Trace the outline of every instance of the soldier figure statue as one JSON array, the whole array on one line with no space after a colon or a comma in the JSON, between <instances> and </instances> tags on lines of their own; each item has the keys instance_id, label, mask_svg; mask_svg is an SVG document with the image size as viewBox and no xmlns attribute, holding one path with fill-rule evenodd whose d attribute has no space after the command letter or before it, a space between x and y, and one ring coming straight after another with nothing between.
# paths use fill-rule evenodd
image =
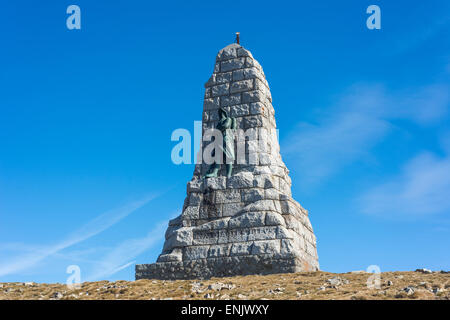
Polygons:
<instances>
[{"instance_id":1,"label":"soldier figure statue","mask_svg":"<svg viewBox=\"0 0 450 320\"><path fill-rule=\"evenodd\" d=\"M224 108L220 108L218 112L219 112L219 121L216 127L216 129L221 131L223 139L223 145L216 146L223 152L223 158L225 158L226 170L226 174L228 178L232 176L233 161L235 160L234 143L234 132L233 132L236 128L236 122L235 118L229 117L227 112ZM216 162L211 165L209 169L204 176L205 178L213 177L217 177L221 164ZM212 153L213 158L215 155L215 148Z\"/></svg>"}]
</instances>

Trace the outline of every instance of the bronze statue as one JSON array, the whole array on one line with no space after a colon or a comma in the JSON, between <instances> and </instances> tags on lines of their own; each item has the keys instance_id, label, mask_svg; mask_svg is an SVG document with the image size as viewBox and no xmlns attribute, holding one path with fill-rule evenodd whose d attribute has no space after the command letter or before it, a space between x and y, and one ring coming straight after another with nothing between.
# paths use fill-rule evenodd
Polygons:
<instances>
[{"instance_id":1,"label":"bronze statue","mask_svg":"<svg viewBox=\"0 0 450 320\"><path fill-rule=\"evenodd\" d=\"M236 119L228 116L227 112L224 108L220 108L218 112L219 112L219 121L216 127L216 129L220 130L223 138L223 142L222 146L218 146L222 151L225 159L226 169L226 174L228 178L232 176L233 161L235 160L234 143L234 132L233 132L236 128ZM221 165L215 162L211 165L209 169L204 176L205 178L212 177L217 177L218 173L220 169ZM212 155L214 158L215 154L215 150L214 148Z\"/></svg>"}]
</instances>

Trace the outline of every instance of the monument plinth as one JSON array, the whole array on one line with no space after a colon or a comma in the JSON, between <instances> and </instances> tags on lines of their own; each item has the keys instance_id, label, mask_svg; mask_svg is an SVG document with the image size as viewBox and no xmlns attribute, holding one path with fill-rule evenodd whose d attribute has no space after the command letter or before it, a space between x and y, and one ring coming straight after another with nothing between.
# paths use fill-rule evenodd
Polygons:
<instances>
[{"instance_id":1,"label":"monument plinth","mask_svg":"<svg viewBox=\"0 0 450 320\"><path fill-rule=\"evenodd\" d=\"M136 279L191 279L240 275L282 273L319 270L315 236L306 211L291 195L291 181L288 171L280 155L271 93L262 68L249 51L238 44L232 44L219 51L213 73L206 84L203 112L203 134L214 128L223 133L225 138L221 148L225 157L232 160L232 165L202 162L196 165L192 180L187 185L187 193L181 215L169 222L163 249L156 263L136 265ZM203 138L201 155L209 145Z\"/></svg>"}]
</instances>

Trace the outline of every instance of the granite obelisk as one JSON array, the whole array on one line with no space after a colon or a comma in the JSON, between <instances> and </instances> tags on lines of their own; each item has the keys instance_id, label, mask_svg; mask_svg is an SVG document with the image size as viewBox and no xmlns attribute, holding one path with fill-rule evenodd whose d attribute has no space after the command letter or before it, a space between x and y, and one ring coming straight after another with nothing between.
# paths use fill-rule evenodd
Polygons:
<instances>
[{"instance_id":1,"label":"granite obelisk","mask_svg":"<svg viewBox=\"0 0 450 320\"><path fill-rule=\"evenodd\" d=\"M170 221L165 236L164 247L156 263L136 265L136 279L148 278L155 279L187 279L256 274L282 273L319 270L315 236L306 210L292 198L289 172L281 158L276 130L275 113L272 103L271 93L262 68L249 51L236 43L223 48L217 55L213 74L205 85L205 95L203 109L203 135L210 129L221 127L220 123L226 121L224 114L235 122L233 129L236 141L234 145L232 173L223 165L216 170L217 174L208 174L212 167L204 161L196 165L192 180L187 183L187 193L181 215ZM202 139L202 156L209 143Z\"/></svg>"}]
</instances>

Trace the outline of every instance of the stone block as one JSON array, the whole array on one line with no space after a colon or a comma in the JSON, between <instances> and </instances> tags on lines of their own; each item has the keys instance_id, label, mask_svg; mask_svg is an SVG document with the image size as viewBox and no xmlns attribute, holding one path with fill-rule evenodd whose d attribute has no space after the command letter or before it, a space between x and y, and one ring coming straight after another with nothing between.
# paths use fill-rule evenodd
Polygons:
<instances>
[{"instance_id":1,"label":"stone block","mask_svg":"<svg viewBox=\"0 0 450 320\"><path fill-rule=\"evenodd\" d=\"M214 71L212 72L216 73L219 73L220 71L220 63L218 62L216 63L215 64Z\"/></svg>"},{"instance_id":2,"label":"stone block","mask_svg":"<svg viewBox=\"0 0 450 320\"><path fill-rule=\"evenodd\" d=\"M247 241L251 241L277 239L277 231L278 227L276 226L267 226L263 227L247 229L234 229L237 230L244 230L245 234L247 234Z\"/></svg>"},{"instance_id":3,"label":"stone block","mask_svg":"<svg viewBox=\"0 0 450 320\"><path fill-rule=\"evenodd\" d=\"M280 253L283 255L294 255L298 252L299 248L294 245L294 241L293 241L289 239L281 239L281 244Z\"/></svg>"},{"instance_id":4,"label":"stone block","mask_svg":"<svg viewBox=\"0 0 450 320\"><path fill-rule=\"evenodd\" d=\"M209 246L193 246L185 248L184 247L184 251L183 260L189 260L204 259L208 257Z\"/></svg>"},{"instance_id":5,"label":"stone block","mask_svg":"<svg viewBox=\"0 0 450 320\"><path fill-rule=\"evenodd\" d=\"M274 188L278 187L276 184L275 177L269 174L262 174L260 175L256 175L255 174L253 183L254 187L262 188L266 189L269 188Z\"/></svg>"},{"instance_id":6,"label":"stone block","mask_svg":"<svg viewBox=\"0 0 450 320\"><path fill-rule=\"evenodd\" d=\"M250 67L252 68L247 68L243 69L244 77L246 79L252 79L256 78L258 79L260 78L264 79L264 77L262 73L255 67Z\"/></svg>"},{"instance_id":7,"label":"stone block","mask_svg":"<svg viewBox=\"0 0 450 320\"><path fill-rule=\"evenodd\" d=\"M264 199L264 189L253 188L251 189L243 189L242 192L242 201L245 202L255 202Z\"/></svg>"},{"instance_id":8,"label":"stone block","mask_svg":"<svg viewBox=\"0 0 450 320\"><path fill-rule=\"evenodd\" d=\"M239 190L230 189L226 189L226 190L216 192L216 203L227 203L240 202L241 200L241 195Z\"/></svg>"},{"instance_id":9,"label":"stone block","mask_svg":"<svg viewBox=\"0 0 450 320\"><path fill-rule=\"evenodd\" d=\"M218 238L219 234L217 230L196 230L194 231L193 232L193 239L192 244L195 245L208 245L217 244L218 242Z\"/></svg>"},{"instance_id":10,"label":"stone block","mask_svg":"<svg viewBox=\"0 0 450 320\"><path fill-rule=\"evenodd\" d=\"M167 262L182 261L182 251L178 248L175 249L171 251L173 252L166 254L162 254L158 256L157 262Z\"/></svg>"},{"instance_id":11,"label":"stone block","mask_svg":"<svg viewBox=\"0 0 450 320\"><path fill-rule=\"evenodd\" d=\"M280 240L267 240L265 241L255 241L253 244L251 254L259 255L262 254L267 254L276 255L280 253L280 249L281 243L280 245Z\"/></svg>"},{"instance_id":12,"label":"stone block","mask_svg":"<svg viewBox=\"0 0 450 320\"><path fill-rule=\"evenodd\" d=\"M230 256L247 255L251 254L252 247L253 243L251 242L246 242L242 243L236 243L232 245L230 253Z\"/></svg>"},{"instance_id":13,"label":"stone block","mask_svg":"<svg viewBox=\"0 0 450 320\"><path fill-rule=\"evenodd\" d=\"M269 189L265 189L265 199L275 200L279 200L280 196L280 192L276 189L275 188L271 188Z\"/></svg>"},{"instance_id":14,"label":"stone block","mask_svg":"<svg viewBox=\"0 0 450 320\"><path fill-rule=\"evenodd\" d=\"M200 206L199 213L199 218L202 219L206 219L217 218L222 217L222 205L217 203L213 203L215 204L204 204Z\"/></svg>"},{"instance_id":15,"label":"stone block","mask_svg":"<svg viewBox=\"0 0 450 320\"><path fill-rule=\"evenodd\" d=\"M234 70L243 68L245 64L245 58L234 58L236 59L232 59L224 61L221 62L221 72L226 72Z\"/></svg>"},{"instance_id":16,"label":"stone block","mask_svg":"<svg viewBox=\"0 0 450 320\"><path fill-rule=\"evenodd\" d=\"M216 79L215 80L216 84L219 84L228 83L232 81L233 72L229 72L225 73L221 73L216 75Z\"/></svg>"},{"instance_id":17,"label":"stone block","mask_svg":"<svg viewBox=\"0 0 450 320\"><path fill-rule=\"evenodd\" d=\"M183 247L192 245L193 238L192 229L188 227L183 227L174 231L170 237L166 240L164 246L163 251L169 251L177 247Z\"/></svg>"},{"instance_id":18,"label":"stone block","mask_svg":"<svg viewBox=\"0 0 450 320\"><path fill-rule=\"evenodd\" d=\"M219 177L215 177L207 178L205 180L206 184L206 188L212 190L221 190L226 188L226 177L220 176Z\"/></svg>"},{"instance_id":19,"label":"stone block","mask_svg":"<svg viewBox=\"0 0 450 320\"><path fill-rule=\"evenodd\" d=\"M266 153L260 153L259 158L259 164L262 165L267 166L272 164L272 162L274 162L270 154Z\"/></svg>"},{"instance_id":20,"label":"stone block","mask_svg":"<svg viewBox=\"0 0 450 320\"><path fill-rule=\"evenodd\" d=\"M236 105L232 107L231 108L231 117L238 117L245 116L249 115L249 105L245 104L240 104L242 105Z\"/></svg>"},{"instance_id":21,"label":"stone block","mask_svg":"<svg viewBox=\"0 0 450 320\"><path fill-rule=\"evenodd\" d=\"M203 197L202 193L194 192L195 193L191 193L189 197L189 205L192 206L199 206L202 201Z\"/></svg>"},{"instance_id":22,"label":"stone block","mask_svg":"<svg viewBox=\"0 0 450 320\"><path fill-rule=\"evenodd\" d=\"M276 211L276 209L273 200L260 200L247 204L243 210L243 212L265 211Z\"/></svg>"},{"instance_id":23,"label":"stone block","mask_svg":"<svg viewBox=\"0 0 450 320\"><path fill-rule=\"evenodd\" d=\"M220 99L219 97L215 97L215 98L204 99L204 110L216 110L220 108Z\"/></svg>"},{"instance_id":24,"label":"stone block","mask_svg":"<svg viewBox=\"0 0 450 320\"><path fill-rule=\"evenodd\" d=\"M240 57L248 57L253 58L252 54L247 50L242 47L241 47L237 49L237 56Z\"/></svg>"},{"instance_id":25,"label":"stone block","mask_svg":"<svg viewBox=\"0 0 450 320\"><path fill-rule=\"evenodd\" d=\"M219 51L219 52L217 55L216 60L219 61L230 59L238 57L237 50L241 49L241 47L237 44L231 44Z\"/></svg>"},{"instance_id":26,"label":"stone block","mask_svg":"<svg viewBox=\"0 0 450 320\"><path fill-rule=\"evenodd\" d=\"M238 69L240 70L236 70L232 72L232 79L233 81L237 81L244 80L244 69Z\"/></svg>"},{"instance_id":27,"label":"stone block","mask_svg":"<svg viewBox=\"0 0 450 320\"><path fill-rule=\"evenodd\" d=\"M194 206L189 206L185 208L182 214L184 220L185 219L199 219L199 206L197 205L192 205Z\"/></svg>"},{"instance_id":28,"label":"stone block","mask_svg":"<svg viewBox=\"0 0 450 320\"><path fill-rule=\"evenodd\" d=\"M178 226L172 226L170 224L166 230L165 234L165 238L166 240L172 236L172 233L179 228L183 226L180 225Z\"/></svg>"},{"instance_id":29,"label":"stone block","mask_svg":"<svg viewBox=\"0 0 450 320\"><path fill-rule=\"evenodd\" d=\"M225 84L216 85L211 88L213 97L227 95L229 92L229 87L230 87L228 83L223 83Z\"/></svg>"},{"instance_id":30,"label":"stone block","mask_svg":"<svg viewBox=\"0 0 450 320\"><path fill-rule=\"evenodd\" d=\"M209 249L208 256L210 258L221 257L230 255L231 245L232 244L220 244L218 245L211 245Z\"/></svg>"},{"instance_id":31,"label":"stone block","mask_svg":"<svg viewBox=\"0 0 450 320\"><path fill-rule=\"evenodd\" d=\"M280 201L281 205L281 209L283 214L286 214L299 215L300 213L298 209L291 201L287 200L282 200L284 201Z\"/></svg>"},{"instance_id":32,"label":"stone block","mask_svg":"<svg viewBox=\"0 0 450 320\"><path fill-rule=\"evenodd\" d=\"M254 86L254 84L253 80L244 80L240 81L234 82L231 84L230 91L232 93L236 93L253 90ZM216 87L213 87L213 96L214 94L214 88Z\"/></svg>"},{"instance_id":33,"label":"stone block","mask_svg":"<svg viewBox=\"0 0 450 320\"><path fill-rule=\"evenodd\" d=\"M284 239L293 239L297 236L293 233L293 231L288 229L283 226L278 226L277 229L277 238Z\"/></svg>"},{"instance_id":34,"label":"stone block","mask_svg":"<svg viewBox=\"0 0 450 320\"><path fill-rule=\"evenodd\" d=\"M271 212L267 212L266 215L265 225L269 225L273 226L276 225L280 225L285 226L285 221L282 215L277 213Z\"/></svg>"},{"instance_id":35,"label":"stone block","mask_svg":"<svg viewBox=\"0 0 450 320\"><path fill-rule=\"evenodd\" d=\"M173 219L169 220L169 226L177 226L181 225L182 217L180 214L179 216Z\"/></svg>"},{"instance_id":36,"label":"stone block","mask_svg":"<svg viewBox=\"0 0 450 320\"><path fill-rule=\"evenodd\" d=\"M225 96L221 97L220 105L223 107L226 106L231 106L241 104L241 94L239 93L237 94L232 94Z\"/></svg>"},{"instance_id":37,"label":"stone block","mask_svg":"<svg viewBox=\"0 0 450 320\"><path fill-rule=\"evenodd\" d=\"M205 88L211 87L211 86L215 85L215 77L216 75L214 74L212 75L211 76L205 84L205 86L204 84Z\"/></svg>"},{"instance_id":38,"label":"stone block","mask_svg":"<svg viewBox=\"0 0 450 320\"><path fill-rule=\"evenodd\" d=\"M251 172L239 172L228 179L227 184L227 188L239 189L240 188L248 188L253 187L253 176Z\"/></svg>"},{"instance_id":39,"label":"stone block","mask_svg":"<svg viewBox=\"0 0 450 320\"><path fill-rule=\"evenodd\" d=\"M243 204L239 202L235 202L237 203L224 203L222 206L222 217L230 217L235 215L239 213L243 207Z\"/></svg>"},{"instance_id":40,"label":"stone block","mask_svg":"<svg viewBox=\"0 0 450 320\"><path fill-rule=\"evenodd\" d=\"M264 92L263 92L259 90L253 90L255 91L251 91L242 93L242 99L243 103L249 103L260 102L264 102L265 98Z\"/></svg>"},{"instance_id":41,"label":"stone block","mask_svg":"<svg viewBox=\"0 0 450 320\"><path fill-rule=\"evenodd\" d=\"M268 113L266 112L265 114L265 110L266 108L263 103L259 102L252 102L254 103L250 103L250 114L261 114L263 115Z\"/></svg>"},{"instance_id":42,"label":"stone block","mask_svg":"<svg viewBox=\"0 0 450 320\"><path fill-rule=\"evenodd\" d=\"M244 118L244 129L254 128L261 127L265 124L264 118L263 117L259 115L254 115L256 116L249 116Z\"/></svg>"},{"instance_id":43,"label":"stone block","mask_svg":"<svg viewBox=\"0 0 450 320\"><path fill-rule=\"evenodd\" d=\"M230 218L226 217L228 218L223 218L207 222L200 225L195 228L195 230L215 230L226 229L228 226L228 222Z\"/></svg>"},{"instance_id":44,"label":"stone block","mask_svg":"<svg viewBox=\"0 0 450 320\"><path fill-rule=\"evenodd\" d=\"M234 217L229 220L228 227L229 229L240 228L260 227L265 226L265 213L261 212L251 212L243 214L242 214L238 216Z\"/></svg>"},{"instance_id":45,"label":"stone block","mask_svg":"<svg viewBox=\"0 0 450 320\"><path fill-rule=\"evenodd\" d=\"M211 98L211 88L206 88L205 91L204 98Z\"/></svg>"}]
</instances>

